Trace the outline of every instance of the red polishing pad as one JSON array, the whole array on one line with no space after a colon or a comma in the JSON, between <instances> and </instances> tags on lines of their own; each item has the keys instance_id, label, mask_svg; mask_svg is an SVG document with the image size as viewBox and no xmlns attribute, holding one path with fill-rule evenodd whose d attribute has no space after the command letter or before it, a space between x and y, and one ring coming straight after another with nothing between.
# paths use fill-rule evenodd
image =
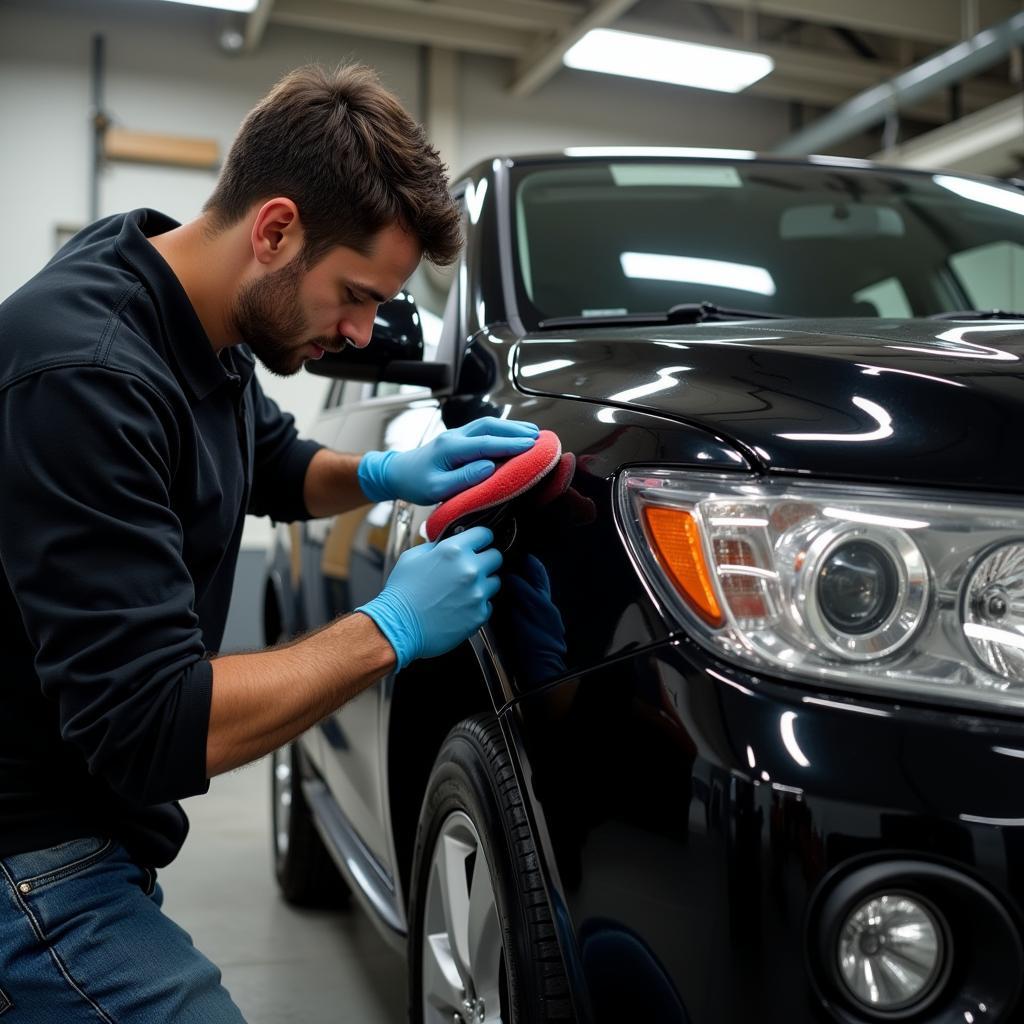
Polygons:
<instances>
[{"instance_id":1,"label":"red polishing pad","mask_svg":"<svg viewBox=\"0 0 1024 1024\"><path fill-rule=\"evenodd\" d=\"M529 502L533 507L538 508L550 504L566 492L574 475L576 466L576 460L573 453L567 452L562 454L557 464L530 493Z\"/></svg>"},{"instance_id":2,"label":"red polishing pad","mask_svg":"<svg viewBox=\"0 0 1024 1024\"><path fill-rule=\"evenodd\" d=\"M541 430L533 446L526 451L498 463L494 473L481 483L463 491L439 505L426 521L425 527L428 540L433 542L456 520L501 505L526 492L547 475L559 462L561 455L561 444L556 434L547 430Z\"/></svg>"}]
</instances>

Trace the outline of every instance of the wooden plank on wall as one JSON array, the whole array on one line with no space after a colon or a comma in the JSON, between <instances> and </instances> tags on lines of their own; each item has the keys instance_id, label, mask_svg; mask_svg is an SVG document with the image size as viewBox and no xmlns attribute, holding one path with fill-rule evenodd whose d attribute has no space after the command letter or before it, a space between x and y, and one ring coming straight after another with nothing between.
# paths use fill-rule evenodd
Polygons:
<instances>
[{"instance_id":1,"label":"wooden plank on wall","mask_svg":"<svg viewBox=\"0 0 1024 1024\"><path fill-rule=\"evenodd\" d=\"M104 134L104 155L107 159L209 169L216 169L219 165L219 146L216 140L193 138L130 131L112 126Z\"/></svg>"}]
</instances>

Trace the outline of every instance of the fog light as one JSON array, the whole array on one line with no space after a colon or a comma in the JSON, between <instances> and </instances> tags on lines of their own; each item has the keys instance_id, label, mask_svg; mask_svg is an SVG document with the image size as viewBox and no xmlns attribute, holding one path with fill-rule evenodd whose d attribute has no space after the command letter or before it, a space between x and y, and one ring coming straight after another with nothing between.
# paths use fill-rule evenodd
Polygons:
<instances>
[{"instance_id":1,"label":"fog light","mask_svg":"<svg viewBox=\"0 0 1024 1024\"><path fill-rule=\"evenodd\" d=\"M840 933L837 952L840 974L850 993L860 1004L877 1012L904 1010L925 999L942 975L946 956L942 928L935 913L919 899L895 893L877 895L855 907L846 919Z\"/></svg>"}]
</instances>

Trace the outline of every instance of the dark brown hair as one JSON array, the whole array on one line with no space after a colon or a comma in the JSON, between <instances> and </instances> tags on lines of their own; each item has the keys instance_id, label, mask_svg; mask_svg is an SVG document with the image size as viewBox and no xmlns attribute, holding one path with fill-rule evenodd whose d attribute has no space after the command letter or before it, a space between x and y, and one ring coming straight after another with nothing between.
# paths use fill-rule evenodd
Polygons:
<instances>
[{"instance_id":1,"label":"dark brown hair","mask_svg":"<svg viewBox=\"0 0 1024 1024\"><path fill-rule=\"evenodd\" d=\"M461 246L460 216L448 192L446 169L424 132L370 68L359 65L342 66L333 71L311 64L288 73L245 118L232 146L215 189L202 209L211 215L215 232L237 223L255 202L283 195L296 203L304 230L303 258L309 266L336 245L344 245L367 255L377 232L395 222L418 238L426 258L439 266L453 263Z\"/></svg>"}]
</instances>

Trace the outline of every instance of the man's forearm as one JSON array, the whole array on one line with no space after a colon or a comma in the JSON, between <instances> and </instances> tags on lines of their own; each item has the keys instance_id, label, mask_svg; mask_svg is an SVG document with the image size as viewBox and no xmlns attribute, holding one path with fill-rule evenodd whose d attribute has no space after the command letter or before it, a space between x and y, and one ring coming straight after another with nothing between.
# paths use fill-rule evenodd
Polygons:
<instances>
[{"instance_id":1,"label":"man's forearm","mask_svg":"<svg viewBox=\"0 0 1024 1024\"><path fill-rule=\"evenodd\" d=\"M386 674L395 664L394 650L370 617L358 612L337 620L323 629L291 643L254 654L229 655L213 659L213 689L207 747L207 774L208 778L250 762L287 743Z\"/></svg>"},{"instance_id":2,"label":"man's forearm","mask_svg":"<svg viewBox=\"0 0 1024 1024\"><path fill-rule=\"evenodd\" d=\"M315 519L343 513L369 503L359 484L357 474L359 463L362 456L337 452L325 448L318 451L309 462L303 484L303 497L310 513Z\"/></svg>"}]
</instances>

